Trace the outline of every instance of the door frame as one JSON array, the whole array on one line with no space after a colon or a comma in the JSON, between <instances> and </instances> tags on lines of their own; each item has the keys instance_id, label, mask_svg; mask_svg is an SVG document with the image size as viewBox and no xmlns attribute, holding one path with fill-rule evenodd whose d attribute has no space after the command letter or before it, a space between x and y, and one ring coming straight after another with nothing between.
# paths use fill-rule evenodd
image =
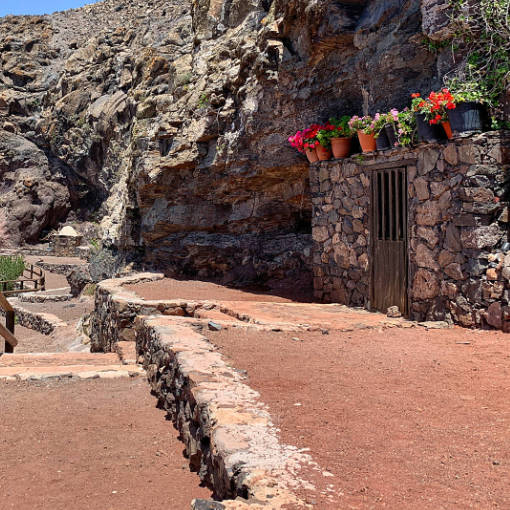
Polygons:
<instances>
[{"instance_id":1,"label":"door frame","mask_svg":"<svg viewBox=\"0 0 510 510\"><path fill-rule=\"evenodd\" d=\"M402 312L404 317L409 318L411 309L410 291L411 283L411 276L409 254L410 225L409 218L409 167L416 166L417 159L401 159L403 160L389 161L384 163L368 164L363 165L370 178L369 215L369 233L370 237L369 248L369 268L370 280L369 287L370 311L379 312L384 313L375 309L373 305L375 300L374 269L375 238L374 211L374 173L379 170L385 170L401 168L405 168L406 182L406 214L405 245L405 259L407 278L407 282L405 290L406 294L405 299L407 306L407 310Z\"/></svg>"}]
</instances>

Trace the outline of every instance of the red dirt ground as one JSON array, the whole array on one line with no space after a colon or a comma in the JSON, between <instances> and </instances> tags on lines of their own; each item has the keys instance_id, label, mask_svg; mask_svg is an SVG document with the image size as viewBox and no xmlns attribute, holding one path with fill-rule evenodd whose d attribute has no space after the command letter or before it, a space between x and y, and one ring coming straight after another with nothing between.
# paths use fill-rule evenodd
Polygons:
<instances>
[{"instance_id":1,"label":"red dirt ground","mask_svg":"<svg viewBox=\"0 0 510 510\"><path fill-rule=\"evenodd\" d=\"M194 280L178 280L166 278L158 281L141 283L133 285L126 285L126 289L134 292L142 298L150 300L165 300L178 299L201 300L230 301L288 302L297 301L311 302L310 290L306 287L298 285L293 289L283 288L269 293L251 289L235 289L209 282Z\"/></svg>"},{"instance_id":2,"label":"red dirt ground","mask_svg":"<svg viewBox=\"0 0 510 510\"><path fill-rule=\"evenodd\" d=\"M84 297L61 302L53 302L49 301L42 303L21 302L20 305L24 309L38 313L42 313L53 314L63 321L68 323L72 323L80 319L84 315L94 311L94 302L93 298L88 298Z\"/></svg>"},{"instance_id":3,"label":"red dirt ground","mask_svg":"<svg viewBox=\"0 0 510 510\"><path fill-rule=\"evenodd\" d=\"M509 336L499 332L471 331L459 328L429 331L420 328L331 334L258 332L238 328L205 333L231 361L236 368L247 370L250 385L261 393L261 400L268 404L275 422L280 427L283 442L312 450L311 454L321 467L335 476L326 478L316 472L308 473L320 491L325 492L330 483L340 493L331 499L320 493L307 493L306 498L322 510L387 508L413 510L510 508L510 487L508 483L508 468L510 464L510 413L508 403L510 372Z\"/></svg>"},{"instance_id":4,"label":"red dirt ground","mask_svg":"<svg viewBox=\"0 0 510 510\"><path fill-rule=\"evenodd\" d=\"M193 498L211 496L210 491L198 485L199 479L195 473L190 473L174 428L165 418L164 413L156 408L147 384L141 377L133 380L97 380L82 382L60 382L39 384L0 383L0 509L5 510L109 510L120 509L187 510Z\"/></svg>"}]
</instances>

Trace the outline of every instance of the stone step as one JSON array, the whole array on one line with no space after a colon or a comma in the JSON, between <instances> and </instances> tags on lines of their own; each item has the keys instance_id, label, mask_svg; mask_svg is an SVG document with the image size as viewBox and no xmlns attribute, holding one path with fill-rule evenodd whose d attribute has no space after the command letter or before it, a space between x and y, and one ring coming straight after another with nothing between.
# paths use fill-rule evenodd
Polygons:
<instances>
[{"instance_id":1,"label":"stone step","mask_svg":"<svg viewBox=\"0 0 510 510\"><path fill-rule=\"evenodd\" d=\"M45 380L57 378L73 378L82 379L134 377L142 373L141 367L133 364L123 364L116 354L106 354L84 353L66 352L64 353L41 353L19 354L5 354L0 357L0 381L31 380Z\"/></svg>"},{"instance_id":2,"label":"stone step","mask_svg":"<svg viewBox=\"0 0 510 510\"><path fill-rule=\"evenodd\" d=\"M17 366L32 367L43 367L64 365L68 366L77 365L92 365L96 366L105 365L121 365L119 358L116 353L87 353L64 352L60 353L41 353L5 354L0 357L0 368L5 367L13 367Z\"/></svg>"}]
</instances>

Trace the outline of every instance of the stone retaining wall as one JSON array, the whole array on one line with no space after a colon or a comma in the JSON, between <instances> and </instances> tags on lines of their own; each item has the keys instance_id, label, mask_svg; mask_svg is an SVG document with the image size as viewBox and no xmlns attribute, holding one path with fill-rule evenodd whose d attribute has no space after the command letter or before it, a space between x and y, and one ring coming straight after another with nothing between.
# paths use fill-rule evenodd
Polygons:
<instances>
[{"instance_id":1,"label":"stone retaining wall","mask_svg":"<svg viewBox=\"0 0 510 510\"><path fill-rule=\"evenodd\" d=\"M58 302L63 302L68 301L72 299L72 294L51 294L29 293L25 293L18 296L19 301L24 302L35 303Z\"/></svg>"},{"instance_id":2,"label":"stone retaining wall","mask_svg":"<svg viewBox=\"0 0 510 510\"><path fill-rule=\"evenodd\" d=\"M146 302L133 293L123 288L123 284L160 280L165 276L161 274L144 273L131 277L116 279L105 280L97 284L95 295L95 309L91 315L90 326L91 352L114 352L116 344L121 341L134 341L134 335L133 326L135 318L141 313L157 313L157 307L146 306Z\"/></svg>"},{"instance_id":3,"label":"stone retaining wall","mask_svg":"<svg viewBox=\"0 0 510 510\"><path fill-rule=\"evenodd\" d=\"M227 364L206 338L192 330L161 317L139 317L136 322L136 337L137 353L144 357L144 364L152 390L158 398L160 406L168 412L181 435L192 470L197 471L203 482L213 489L216 497L222 500L241 499L236 501L208 502L194 502L195 509L251 508L306 508L291 494L290 485L299 486L299 470L302 463L311 461L310 457L289 446L281 445L278 440L277 433L266 408L258 399L259 395L244 383L241 374Z\"/></svg>"},{"instance_id":4,"label":"stone retaining wall","mask_svg":"<svg viewBox=\"0 0 510 510\"><path fill-rule=\"evenodd\" d=\"M189 300L145 300L126 288L125 285L159 280L165 277L160 273L139 273L127 277L104 280L97 285L95 296L95 308L91 316L90 330L91 346L91 352L113 352L117 343L122 341L135 342L134 321L138 315L147 315L156 314L187 317L194 317L197 309L202 308L212 309L219 306L215 303L203 302L197 302Z\"/></svg>"},{"instance_id":5,"label":"stone retaining wall","mask_svg":"<svg viewBox=\"0 0 510 510\"><path fill-rule=\"evenodd\" d=\"M80 269L88 266L85 264L77 264L55 263L51 263L41 261L37 262L37 266L48 272L60 274L66 276L70 274L74 270Z\"/></svg>"},{"instance_id":6,"label":"stone retaining wall","mask_svg":"<svg viewBox=\"0 0 510 510\"><path fill-rule=\"evenodd\" d=\"M314 245L313 261L315 297L322 301L369 307L371 278L370 189L370 177L374 165L393 162L405 164L408 170L408 238L410 318L416 320L446 320L466 326L490 326L510 331L510 253L504 243L508 240L508 209L505 180L510 163L510 147L509 132L493 132L471 137L458 138L446 144L425 144L413 150L392 150L381 154L315 164L310 168L313 209L312 221Z\"/></svg>"},{"instance_id":7,"label":"stone retaining wall","mask_svg":"<svg viewBox=\"0 0 510 510\"><path fill-rule=\"evenodd\" d=\"M15 298L10 298L9 301L14 309L17 321L20 326L37 331L45 335L49 335L54 332L56 328L68 326L67 324L56 316L52 314L31 311L22 307L19 300ZM5 312L0 308L0 315L4 316Z\"/></svg>"}]
</instances>

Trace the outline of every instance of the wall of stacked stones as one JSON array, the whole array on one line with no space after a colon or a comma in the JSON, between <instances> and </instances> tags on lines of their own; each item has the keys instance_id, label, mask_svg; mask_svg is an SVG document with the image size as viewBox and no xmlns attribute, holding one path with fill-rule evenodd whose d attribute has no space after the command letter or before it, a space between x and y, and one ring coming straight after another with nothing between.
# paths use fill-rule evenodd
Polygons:
<instances>
[{"instance_id":1,"label":"wall of stacked stones","mask_svg":"<svg viewBox=\"0 0 510 510\"><path fill-rule=\"evenodd\" d=\"M413 150L395 150L373 156L319 163L311 166L314 289L316 298L326 302L339 302L354 306L370 307L370 177L377 165L389 163L406 164L408 171L408 238L410 318L416 320L445 320L467 326L490 326L510 332L510 252L505 244L508 239L508 209L505 180L510 164L510 132L492 132L479 135L456 139L445 144L425 144Z\"/></svg>"}]
</instances>

